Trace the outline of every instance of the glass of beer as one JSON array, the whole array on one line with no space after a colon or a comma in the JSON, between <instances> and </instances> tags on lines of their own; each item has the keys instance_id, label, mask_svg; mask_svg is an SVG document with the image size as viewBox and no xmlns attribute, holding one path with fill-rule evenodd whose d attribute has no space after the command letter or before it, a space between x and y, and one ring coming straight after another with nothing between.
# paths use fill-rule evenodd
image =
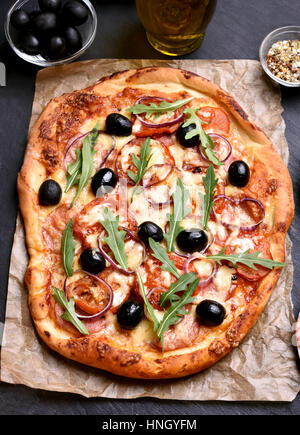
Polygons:
<instances>
[{"instance_id":1,"label":"glass of beer","mask_svg":"<svg viewBox=\"0 0 300 435\"><path fill-rule=\"evenodd\" d=\"M136 5L138 14L143 25L146 30L148 40L155 49L167 55L177 56L189 53L193 51L200 46L204 38L206 28L212 18L215 8L217 0L136 0Z\"/></svg>"}]
</instances>

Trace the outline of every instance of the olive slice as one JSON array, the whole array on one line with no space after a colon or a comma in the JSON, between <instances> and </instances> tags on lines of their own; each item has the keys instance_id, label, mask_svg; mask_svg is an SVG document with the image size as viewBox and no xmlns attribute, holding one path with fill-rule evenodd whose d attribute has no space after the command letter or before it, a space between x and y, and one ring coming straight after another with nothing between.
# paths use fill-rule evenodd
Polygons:
<instances>
[{"instance_id":1,"label":"olive slice","mask_svg":"<svg viewBox=\"0 0 300 435\"><path fill-rule=\"evenodd\" d=\"M117 312L117 318L118 322L122 328L127 329L133 329L141 321L143 314L143 307L138 301L131 299L126 301L119 307L119 308Z\"/></svg>"},{"instance_id":2,"label":"olive slice","mask_svg":"<svg viewBox=\"0 0 300 435\"><path fill-rule=\"evenodd\" d=\"M197 146L199 142L199 135L197 135L189 139L186 139L185 136L191 131L195 129L195 124L192 124L186 127L183 127L183 123L178 129L176 135L178 141L183 147L187 148L191 148Z\"/></svg>"},{"instance_id":3,"label":"olive slice","mask_svg":"<svg viewBox=\"0 0 300 435\"><path fill-rule=\"evenodd\" d=\"M83 270L90 273L95 274L97 274L103 271L106 266L106 262L104 257L100 252L90 249L85 249L81 254L80 256L80 260L82 267Z\"/></svg>"},{"instance_id":4,"label":"olive slice","mask_svg":"<svg viewBox=\"0 0 300 435\"><path fill-rule=\"evenodd\" d=\"M138 235L139 239L143 241L147 246L149 242L149 238L151 238L155 241L160 243L163 239L163 232L161 228L156 224L150 221L146 221L139 225L138 230Z\"/></svg>"},{"instance_id":5,"label":"olive slice","mask_svg":"<svg viewBox=\"0 0 300 435\"><path fill-rule=\"evenodd\" d=\"M200 302L196 309L196 313L199 319L204 325L209 326L217 326L221 324L224 320L226 315L226 311L223 305L216 301L207 299Z\"/></svg>"},{"instance_id":6,"label":"olive slice","mask_svg":"<svg viewBox=\"0 0 300 435\"><path fill-rule=\"evenodd\" d=\"M248 184L250 177L250 171L249 167L244 161L240 160L236 161L234 161L230 166L228 170L228 178L231 185L238 187L244 187Z\"/></svg>"},{"instance_id":7,"label":"olive slice","mask_svg":"<svg viewBox=\"0 0 300 435\"><path fill-rule=\"evenodd\" d=\"M101 197L105 195L106 193L110 193L113 190L117 183L117 177L114 171L108 168L101 168L94 176L91 183L91 187L94 193L97 197Z\"/></svg>"},{"instance_id":8,"label":"olive slice","mask_svg":"<svg viewBox=\"0 0 300 435\"><path fill-rule=\"evenodd\" d=\"M205 232L201 229L187 229L180 232L176 238L176 242L179 249L184 252L190 253L199 252L203 251L206 246L208 242L208 237Z\"/></svg>"},{"instance_id":9,"label":"olive slice","mask_svg":"<svg viewBox=\"0 0 300 435\"><path fill-rule=\"evenodd\" d=\"M38 195L40 205L46 206L51 205L57 205L60 201L62 194L62 190L59 184L55 181L51 179L44 181L40 187Z\"/></svg>"},{"instance_id":10,"label":"olive slice","mask_svg":"<svg viewBox=\"0 0 300 435\"><path fill-rule=\"evenodd\" d=\"M117 136L130 136L132 132L132 124L130 120L126 117L118 113L112 113L106 117L106 129L109 134Z\"/></svg>"}]
</instances>

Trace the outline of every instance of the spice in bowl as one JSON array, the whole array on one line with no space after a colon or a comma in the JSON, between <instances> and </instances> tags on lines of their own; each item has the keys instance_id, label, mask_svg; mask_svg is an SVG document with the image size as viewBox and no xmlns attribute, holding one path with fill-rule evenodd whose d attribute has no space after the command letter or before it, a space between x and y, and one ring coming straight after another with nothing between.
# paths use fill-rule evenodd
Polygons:
<instances>
[{"instance_id":1,"label":"spice in bowl","mask_svg":"<svg viewBox=\"0 0 300 435\"><path fill-rule=\"evenodd\" d=\"M285 40L281 41L278 41L273 44L268 53L266 62L270 72L278 78L285 81L293 83L298 82L300 83L300 40Z\"/></svg>"}]
</instances>

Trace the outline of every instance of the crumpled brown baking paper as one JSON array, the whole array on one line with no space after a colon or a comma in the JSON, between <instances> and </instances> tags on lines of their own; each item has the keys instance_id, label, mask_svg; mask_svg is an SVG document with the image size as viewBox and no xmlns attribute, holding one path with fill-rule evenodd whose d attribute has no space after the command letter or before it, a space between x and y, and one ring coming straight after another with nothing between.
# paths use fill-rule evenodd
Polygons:
<instances>
[{"instance_id":1,"label":"crumpled brown baking paper","mask_svg":"<svg viewBox=\"0 0 300 435\"><path fill-rule=\"evenodd\" d=\"M5 326L1 357L1 380L10 383L21 383L35 388L76 393L89 397L127 398L152 397L163 399L192 400L229 400L292 401L300 388L300 375L296 367L296 358L292 343L292 326L294 322L290 296L293 279L293 268L291 258L291 242L287 238L287 266L284 270L268 304L255 326L240 346L211 368L199 374L178 380L150 381L139 381L123 378L67 360L49 349L43 344L34 331L27 304L27 292L23 280L28 259L24 239L24 230L20 217L18 217L10 267ZM258 62L246 60L215 61L197 60L156 61L148 60L96 60L77 63L43 70L38 72L31 124L35 121L42 109L52 97L91 85L104 75L125 69L153 65L169 65L193 71L215 82L232 94L250 116L252 120L268 134L286 163L288 159L288 147L284 135L285 125L281 115L280 91L272 86L265 78Z\"/></svg>"}]
</instances>

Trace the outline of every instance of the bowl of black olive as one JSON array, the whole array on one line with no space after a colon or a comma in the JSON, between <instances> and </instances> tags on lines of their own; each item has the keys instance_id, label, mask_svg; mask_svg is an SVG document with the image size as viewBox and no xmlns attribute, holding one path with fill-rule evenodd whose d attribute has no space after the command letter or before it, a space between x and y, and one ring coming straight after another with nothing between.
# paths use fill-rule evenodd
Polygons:
<instances>
[{"instance_id":1,"label":"bowl of black olive","mask_svg":"<svg viewBox=\"0 0 300 435\"><path fill-rule=\"evenodd\" d=\"M58 65L71 62L83 54L92 43L96 35L97 23L97 16L94 8L89 0L18 0L11 8L8 12L5 27L5 31L6 37L11 47L17 55L26 61L44 67Z\"/></svg>"}]
</instances>

